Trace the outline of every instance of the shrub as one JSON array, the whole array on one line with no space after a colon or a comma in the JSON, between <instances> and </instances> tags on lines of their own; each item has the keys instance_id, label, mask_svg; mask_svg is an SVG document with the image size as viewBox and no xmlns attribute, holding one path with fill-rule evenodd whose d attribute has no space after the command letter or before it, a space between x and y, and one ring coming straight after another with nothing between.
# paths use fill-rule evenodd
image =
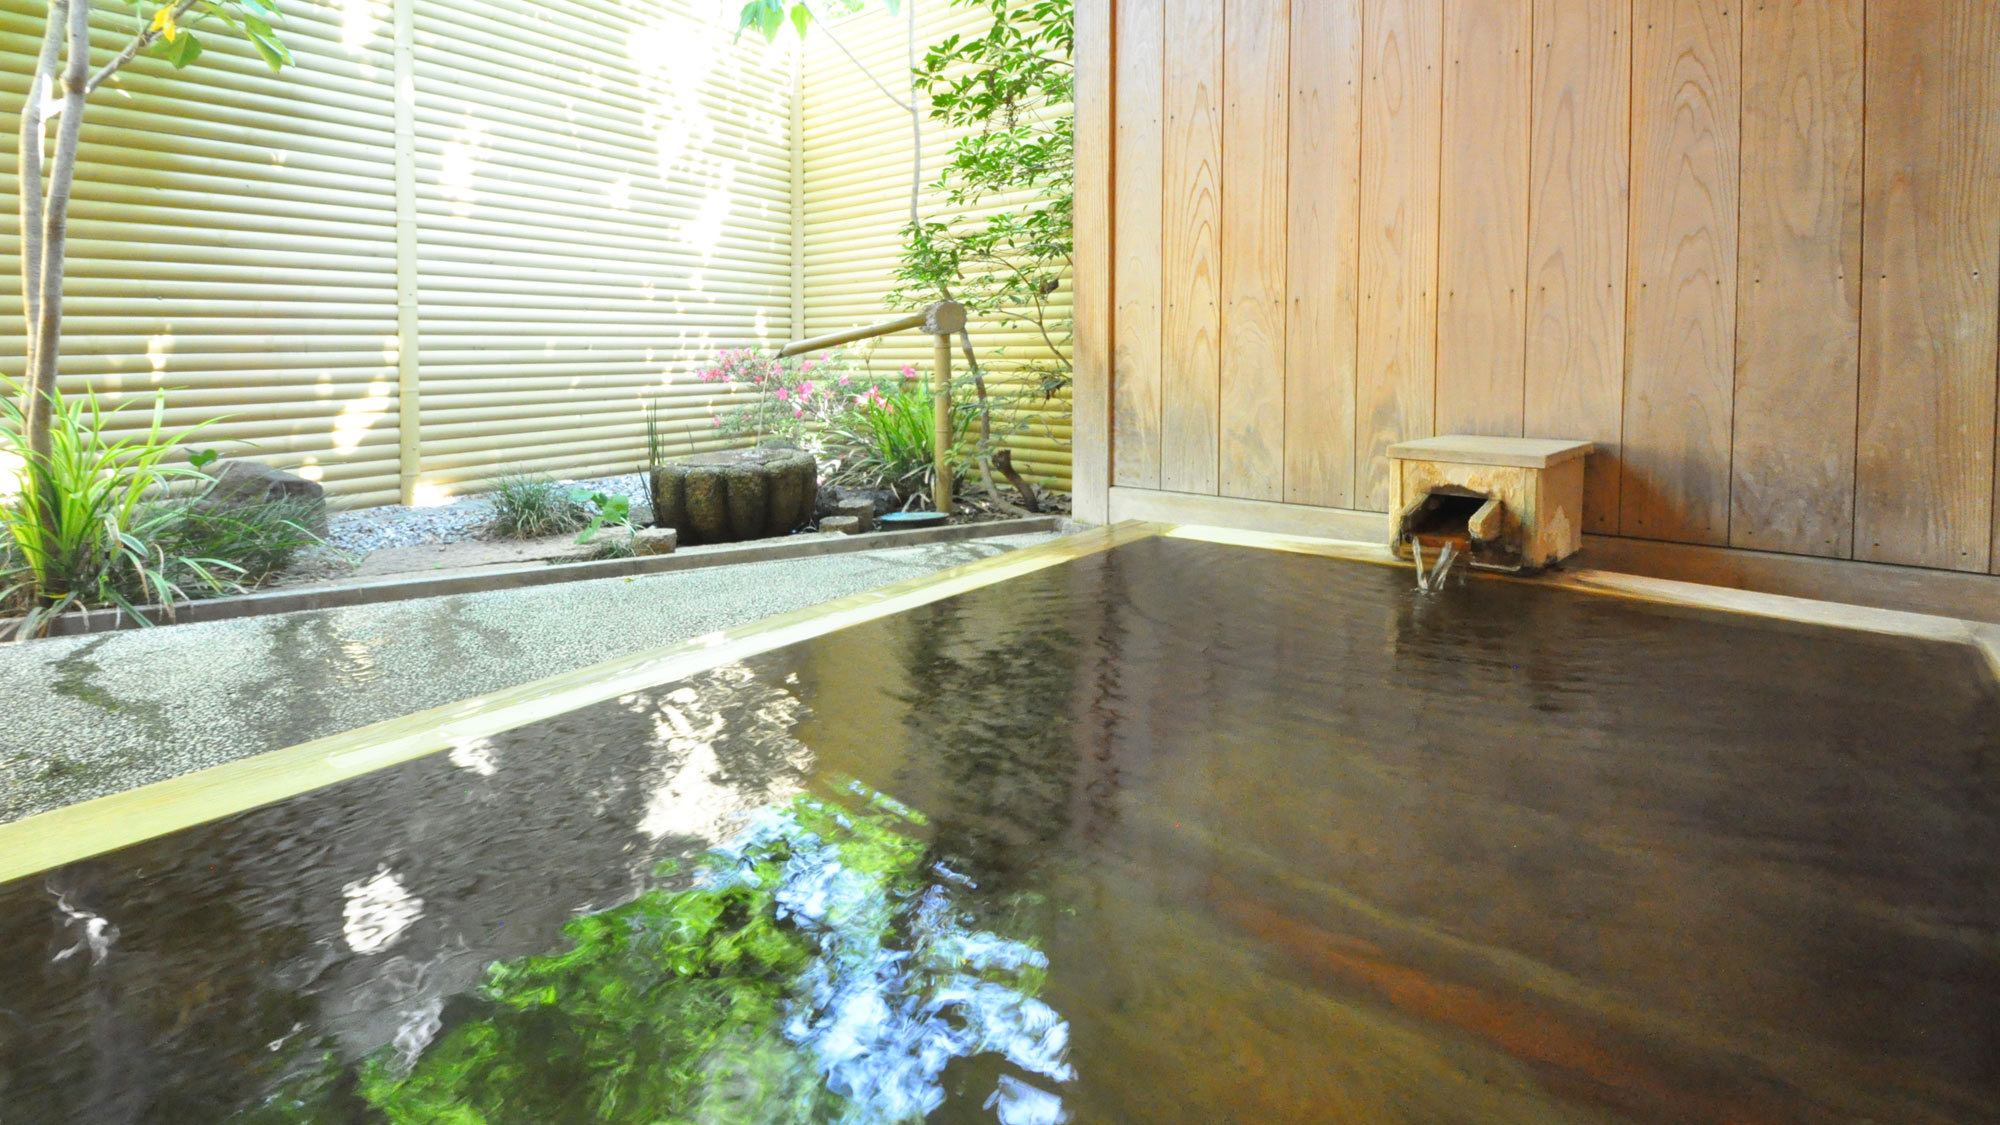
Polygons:
<instances>
[{"instance_id":1,"label":"shrub","mask_svg":"<svg viewBox=\"0 0 2000 1125\"><path fill-rule=\"evenodd\" d=\"M239 570L232 585L258 583L290 566L300 551L324 542L310 527L318 505L302 498L287 498L264 503L223 507L196 501L170 501L163 505L165 517L156 540L168 559L199 558L225 560ZM192 593L212 592L190 573L170 571L170 576Z\"/></svg>"},{"instance_id":2,"label":"shrub","mask_svg":"<svg viewBox=\"0 0 2000 1125\"><path fill-rule=\"evenodd\" d=\"M761 440L774 438L812 450L825 429L848 422L861 399L890 391L902 381L853 372L840 352L828 353L815 358L772 358L746 348L720 351L714 363L697 373L704 382L732 384L748 388L753 401L717 412L713 424L723 435ZM904 368L906 378L914 371Z\"/></svg>"},{"instance_id":3,"label":"shrub","mask_svg":"<svg viewBox=\"0 0 2000 1125\"><path fill-rule=\"evenodd\" d=\"M829 448L838 452L836 466L828 475L829 482L872 488L888 488L905 498L930 492L934 485L934 405L929 392L908 387L883 396L878 391L861 397L854 412L841 424L829 428L824 438ZM954 450L961 446L977 407L954 399Z\"/></svg>"},{"instance_id":4,"label":"shrub","mask_svg":"<svg viewBox=\"0 0 2000 1125\"><path fill-rule=\"evenodd\" d=\"M41 632L52 618L71 609L108 606L135 612L138 602L154 601L169 607L191 588L215 594L239 591L244 567L215 555L179 553L189 546L172 535L180 519L177 505L159 502L176 481L202 475L186 463L168 464L187 435L163 430L164 395L155 397L149 426L114 440L105 432L126 406L105 410L93 394L79 398L50 393L50 451L45 458L30 451L24 436L25 420L19 398L11 393L0 407L0 451L14 472L17 488L0 503L0 605L23 615L13 635L26 637Z\"/></svg>"},{"instance_id":5,"label":"shrub","mask_svg":"<svg viewBox=\"0 0 2000 1125\"><path fill-rule=\"evenodd\" d=\"M577 532L591 524L593 513L587 504L575 498L566 486L545 475L513 475L498 479L491 497L496 512L488 529L502 537L529 539Z\"/></svg>"},{"instance_id":6,"label":"shrub","mask_svg":"<svg viewBox=\"0 0 2000 1125\"><path fill-rule=\"evenodd\" d=\"M577 489L568 493L569 500L585 506L591 514L587 523L575 539L579 545L597 544L590 557L598 560L630 557L634 554L633 537L636 532L630 499L621 495ZM599 537L599 531L608 531L613 533Z\"/></svg>"}]
</instances>

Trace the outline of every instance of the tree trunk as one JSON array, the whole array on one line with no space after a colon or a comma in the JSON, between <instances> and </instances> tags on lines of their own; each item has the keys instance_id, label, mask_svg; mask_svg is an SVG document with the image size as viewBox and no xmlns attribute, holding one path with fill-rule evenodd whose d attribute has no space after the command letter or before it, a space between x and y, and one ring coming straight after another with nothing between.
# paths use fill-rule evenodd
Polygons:
<instances>
[{"instance_id":1,"label":"tree trunk","mask_svg":"<svg viewBox=\"0 0 2000 1125\"><path fill-rule=\"evenodd\" d=\"M51 0L46 19L45 31L21 117L18 150L18 183L21 253L22 292L24 301L24 336L27 343L27 371L31 379L36 369L36 348L41 329L40 298L43 255L44 193L43 164L45 103L53 88L69 15L69 0Z\"/></svg>"},{"instance_id":2,"label":"tree trunk","mask_svg":"<svg viewBox=\"0 0 2000 1125\"><path fill-rule=\"evenodd\" d=\"M34 258L38 277L25 278L30 266L24 262L24 307L33 309L28 342L29 365L23 395L23 426L27 460L41 471L28 472L42 540L37 553L47 559L62 498L56 494L56 479L48 470L52 457L51 421L59 358L67 210L74 174L89 73L89 0L51 0L50 23L39 62L48 58L58 16L66 16L68 45L64 71L64 105L44 200L30 206L28 199L41 193L40 181L19 183L24 213L40 210L40 243L32 255L26 253L27 228L23 230L25 258ZM34 147L38 174L42 127L40 104L24 108L23 147ZM44 588L38 592L46 600L55 592Z\"/></svg>"},{"instance_id":3,"label":"tree trunk","mask_svg":"<svg viewBox=\"0 0 2000 1125\"><path fill-rule=\"evenodd\" d=\"M30 456L46 464L53 448L49 431L59 358L68 207L74 175L89 76L89 0L68 0L68 45L64 71L64 107L49 175L43 219L37 324L31 329L34 360L28 373L26 435ZM45 515L52 518L58 501L44 486L40 499ZM54 482L44 474L45 486Z\"/></svg>"}]
</instances>

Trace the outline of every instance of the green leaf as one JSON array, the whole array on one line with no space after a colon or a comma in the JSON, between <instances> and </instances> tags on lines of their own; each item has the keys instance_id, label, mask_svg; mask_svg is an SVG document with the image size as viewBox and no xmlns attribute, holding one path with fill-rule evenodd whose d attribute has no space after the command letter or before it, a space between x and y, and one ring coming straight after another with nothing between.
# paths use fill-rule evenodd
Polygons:
<instances>
[{"instance_id":1,"label":"green leaf","mask_svg":"<svg viewBox=\"0 0 2000 1125\"><path fill-rule=\"evenodd\" d=\"M194 34L183 29L173 42L167 57L176 69L184 68L199 58L203 50L201 42Z\"/></svg>"},{"instance_id":2,"label":"green leaf","mask_svg":"<svg viewBox=\"0 0 2000 1125\"><path fill-rule=\"evenodd\" d=\"M775 0L767 0L759 14L760 28L767 41L773 41L782 25L784 15L781 4Z\"/></svg>"},{"instance_id":3,"label":"green leaf","mask_svg":"<svg viewBox=\"0 0 2000 1125\"><path fill-rule=\"evenodd\" d=\"M275 72L294 61L290 52L274 37L249 32L247 37L268 66Z\"/></svg>"},{"instance_id":4,"label":"green leaf","mask_svg":"<svg viewBox=\"0 0 2000 1125\"><path fill-rule=\"evenodd\" d=\"M207 13L215 16L220 19L231 28L240 32L242 29L240 24L237 20L226 8L212 0L203 0L202 7Z\"/></svg>"},{"instance_id":5,"label":"green leaf","mask_svg":"<svg viewBox=\"0 0 2000 1125\"><path fill-rule=\"evenodd\" d=\"M804 3L795 3L791 9L791 17L798 34L802 39L806 36L812 14Z\"/></svg>"}]
</instances>

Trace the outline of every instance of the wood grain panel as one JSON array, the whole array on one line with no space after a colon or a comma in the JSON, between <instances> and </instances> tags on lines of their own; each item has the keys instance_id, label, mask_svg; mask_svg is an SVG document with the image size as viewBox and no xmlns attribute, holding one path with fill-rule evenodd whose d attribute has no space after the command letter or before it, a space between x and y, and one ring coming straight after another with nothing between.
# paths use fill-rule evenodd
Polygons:
<instances>
[{"instance_id":1,"label":"wood grain panel","mask_svg":"<svg viewBox=\"0 0 2000 1125\"><path fill-rule=\"evenodd\" d=\"M1272 437L1283 433L1286 343L1288 105L1289 101L1289 0L1225 0L1224 81L1227 97L1223 122L1222 273L1220 493L1235 497L1277 501L1283 494L1283 444Z\"/></svg>"},{"instance_id":2,"label":"wood grain panel","mask_svg":"<svg viewBox=\"0 0 2000 1125\"><path fill-rule=\"evenodd\" d=\"M1220 202L1219 197L1222 151L1222 4L1217 0L1165 0L1164 154L1162 267L1164 303L1162 354L1162 488L1211 495L1217 491L1219 467Z\"/></svg>"},{"instance_id":3,"label":"wood grain panel","mask_svg":"<svg viewBox=\"0 0 2000 1125\"><path fill-rule=\"evenodd\" d=\"M1361 284L1357 370L1356 507L1384 511L1392 499L1394 477L1385 452L1389 444L1434 433L1437 252L1441 90L1442 0L1366 0L1364 7L1360 254Z\"/></svg>"},{"instance_id":4,"label":"wood grain panel","mask_svg":"<svg viewBox=\"0 0 2000 1125\"><path fill-rule=\"evenodd\" d=\"M1113 441L1111 428L1115 291L1113 208L1113 166L1100 159L1088 167L1078 166L1074 187L1075 278L1073 284L1075 331L1072 395L1072 510L1080 521L1108 521ZM1104 153L1112 149L1115 128L1114 19L1113 0L1079 0L1075 7L1077 46L1075 53L1075 142L1080 151Z\"/></svg>"},{"instance_id":5,"label":"wood grain panel","mask_svg":"<svg viewBox=\"0 0 2000 1125\"><path fill-rule=\"evenodd\" d=\"M1113 480L1120 485L1159 487L1162 450L1162 329L1163 21L1158 0L1115 0L1115 180L1113 217L1116 290L1112 362L1114 450Z\"/></svg>"},{"instance_id":6,"label":"wood grain panel","mask_svg":"<svg viewBox=\"0 0 2000 1125\"><path fill-rule=\"evenodd\" d=\"M1862 240L1863 0L1764 0L1744 8L1742 180L1730 543L1738 547L1839 557L1851 554Z\"/></svg>"},{"instance_id":7,"label":"wood grain panel","mask_svg":"<svg viewBox=\"0 0 2000 1125\"><path fill-rule=\"evenodd\" d=\"M1727 543L1728 535L1736 325L1741 43L1740 0L1634 0L1632 170L1621 516L1623 534L1698 543Z\"/></svg>"},{"instance_id":8,"label":"wood grain panel","mask_svg":"<svg viewBox=\"0 0 2000 1125\"><path fill-rule=\"evenodd\" d=\"M1877 0L1868 6L1866 209L1856 502L1856 555L1867 560L1965 570L1987 570L1993 556L1996 317L2000 312L1995 270L2000 270L2000 106L1995 100L2000 78L2000 8L1990 0Z\"/></svg>"},{"instance_id":9,"label":"wood grain panel","mask_svg":"<svg viewBox=\"0 0 2000 1125\"><path fill-rule=\"evenodd\" d=\"M1290 150L1288 169L1288 284L1285 401L1285 500L1295 503L1344 508L1352 504L1355 457L1355 378L1359 272L1358 231L1362 69L1361 0L1292 0Z\"/></svg>"},{"instance_id":10,"label":"wood grain panel","mask_svg":"<svg viewBox=\"0 0 2000 1125\"><path fill-rule=\"evenodd\" d=\"M1445 0L1443 110L1436 422L1438 432L1521 436L1523 417L1532 81L1532 0Z\"/></svg>"},{"instance_id":11,"label":"wood grain panel","mask_svg":"<svg viewBox=\"0 0 2000 1125\"><path fill-rule=\"evenodd\" d=\"M1590 531L1615 531L1618 525L1628 201L1630 82L1630 0L1535 0L1535 92L1532 122L1528 337L1526 353L1524 431L1529 436L1591 440L1598 446L1586 473L1585 523Z\"/></svg>"}]
</instances>

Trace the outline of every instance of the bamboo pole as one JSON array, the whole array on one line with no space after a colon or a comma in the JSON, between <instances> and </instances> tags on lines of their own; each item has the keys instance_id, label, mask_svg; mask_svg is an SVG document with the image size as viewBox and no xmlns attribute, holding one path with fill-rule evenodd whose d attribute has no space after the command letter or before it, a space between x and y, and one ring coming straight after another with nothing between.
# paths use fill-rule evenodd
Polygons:
<instances>
[{"instance_id":1,"label":"bamboo pole","mask_svg":"<svg viewBox=\"0 0 2000 1125\"><path fill-rule=\"evenodd\" d=\"M834 333L789 344L778 353L778 358L785 358L813 351L823 350L863 340L922 327L926 324L927 313L920 312L894 320Z\"/></svg>"},{"instance_id":2,"label":"bamboo pole","mask_svg":"<svg viewBox=\"0 0 2000 1125\"><path fill-rule=\"evenodd\" d=\"M952 485L949 457L952 448L951 401L951 386L952 340L949 334L934 335L934 387L934 508L940 513L949 513L952 502Z\"/></svg>"}]
</instances>

